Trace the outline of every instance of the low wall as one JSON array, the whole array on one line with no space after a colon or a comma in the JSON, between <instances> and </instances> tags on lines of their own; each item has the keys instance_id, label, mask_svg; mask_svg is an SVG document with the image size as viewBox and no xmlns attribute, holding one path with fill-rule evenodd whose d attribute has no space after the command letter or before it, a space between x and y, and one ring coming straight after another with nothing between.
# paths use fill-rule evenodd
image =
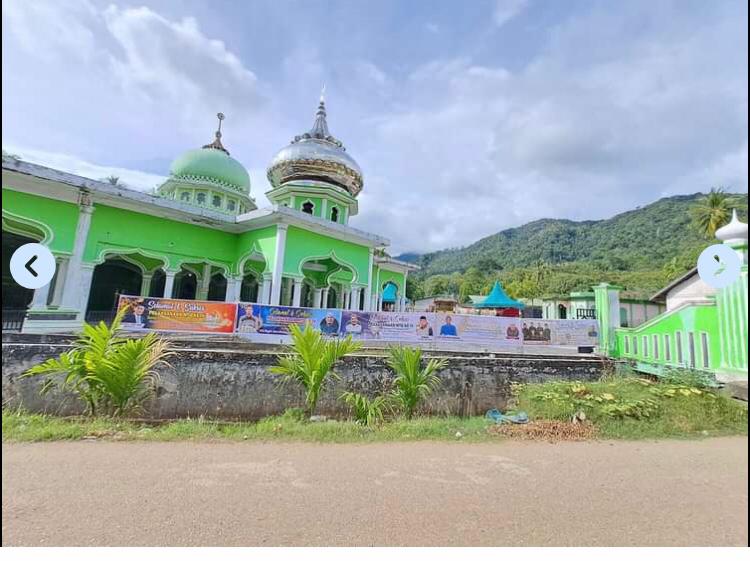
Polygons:
<instances>
[{"instance_id":1,"label":"low wall","mask_svg":"<svg viewBox=\"0 0 750 561\"><path fill-rule=\"evenodd\" d=\"M278 378L268 371L276 362L278 354L250 348L205 348L197 341L181 349L170 359L171 367L160 370L160 384L156 396L148 406L148 413L155 418L172 418L201 416L234 419L255 419L283 412L286 408L303 406L303 393L293 384L278 385ZM447 355L449 365L439 373L442 383L425 404L424 413L465 415L482 414L490 407L504 408L510 396L511 384L560 380L594 380L601 376L609 362L595 356L503 355L477 355ZM2 340L2 398L4 407L23 407L29 411L59 414L77 414L82 406L71 396L57 393L39 396L39 380L19 377L26 369L67 349L67 340L48 337L17 336ZM342 379L330 383L320 398L318 413L329 415L345 415L346 410L337 398L345 389L371 395L388 390L393 376L381 355L358 355L344 358L335 369Z\"/></svg>"}]
</instances>

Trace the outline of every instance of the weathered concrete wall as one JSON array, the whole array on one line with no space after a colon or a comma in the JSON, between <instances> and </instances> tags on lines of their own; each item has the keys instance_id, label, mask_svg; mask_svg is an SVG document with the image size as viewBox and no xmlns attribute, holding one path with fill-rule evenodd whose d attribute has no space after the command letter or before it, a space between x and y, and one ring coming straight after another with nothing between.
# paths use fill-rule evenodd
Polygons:
<instances>
[{"instance_id":1,"label":"weathered concrete wall","mask_svg":"<svg viewBox=\"0 0 750 561\"><path fill-rule=\"evenodd\" d=\"M158 418L195 417L201 415L212 417L254 419L283 412L286 408L303 406L303 393L291 383L280 387L277 377L269 373L269 367L276 363L277 354L250 349L235 350L182 348L170 359L171 367L160 371L160 384L157 395L149 407L149 414ZM607 364L600 358L589 356L521 356L515 355L488 357L479 355L467 356L448 356L449 364L440 374L442 385L430 398L424 409L427 413L480 414L493 407L504 408L510 395L511 382L540 382L551 380L592 380L600 377ZM38 396L39 380L18 378L27 368L67 349L66 343L47 339L34 342L4 341L2 351L2 398L4 407L22 406L30 411L72 415L80 411L80 406L73 397L57 394ZM382 356L352 356L344 359L335 369L342 378L328 385L320 400L318 413L330 415L345 415L345 409L337 398L345 389L372 395L388 390L393 377Z\"/></svg>"}]
</instances>

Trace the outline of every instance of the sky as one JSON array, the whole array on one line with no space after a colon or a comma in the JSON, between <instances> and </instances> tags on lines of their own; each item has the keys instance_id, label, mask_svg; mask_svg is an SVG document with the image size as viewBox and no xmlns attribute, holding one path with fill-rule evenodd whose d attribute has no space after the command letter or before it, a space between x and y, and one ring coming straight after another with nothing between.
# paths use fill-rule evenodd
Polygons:
<instances>
[{"instance_id":1,"label":"sky","mask_svg":"<svg viewBox=\"0 0 750 561\"><path fill-rule=\"evenodd\" d=\"M352 226L391 238L391 252L423 252L466 245L501 230L542 218L601 219L669 195L705 191L716 186L747 193L748 163L748 17L746 1L660 0L614 2L607 0L512 0L434 1L304 0L99 2L94 0L5 0L2 4L2 148L27 160L97 179L114 174L132 188L149 191L167 176L170 162L184 151L211 142L219 110L227 116L222 128L225 147L250 171L253 195L259 206L267 206L265 169L275 153L311 126L321 89L325 85L329 128L363 168L365 185Z\"/></svg>"}]
</instances>

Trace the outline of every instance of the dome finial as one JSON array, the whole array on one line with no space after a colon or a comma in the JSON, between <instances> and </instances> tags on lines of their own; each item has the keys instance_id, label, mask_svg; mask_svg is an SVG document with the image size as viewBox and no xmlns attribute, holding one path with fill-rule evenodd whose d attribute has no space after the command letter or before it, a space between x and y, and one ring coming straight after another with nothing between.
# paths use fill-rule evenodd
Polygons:
<instances>
[{"instance_id":1,"label":"dome finial","mask_svg":"<svg viewBox=\"0 0 750 561\"><path fill-rule=\"evenodd\" d=\"M215 138L213 142L203 146L203 148L208 149L216 149L225 152L228 156L229 154L228 150L222 145L221 140L222 135L221 130L222 122L225 118L225 115L221 112L217 113L218 125L217 129L215 133Z\"/></svg>"},{"instance_id":2,"label":"dome finial","mask_svg":"<svg viewBox=\"0 0 750 561\"><path fill-rule=\"evenodd\" d=\"M747 244L748 236L748 225L740 221L737 213L737 209L733 208L731 221L716 231L716 238L725 243L742 243Z\"/></svg>"},{"instance_id":3,"label":"dome finial","mask_svg":"<svg viewBox=\"0 0 750 561\"><path fill-rule=\"evenodd\" d=\"M323 104L325 103L325 95L326 85L327 84L323 83L320 96L320 103Z\"/></svg>"}]
</instances>

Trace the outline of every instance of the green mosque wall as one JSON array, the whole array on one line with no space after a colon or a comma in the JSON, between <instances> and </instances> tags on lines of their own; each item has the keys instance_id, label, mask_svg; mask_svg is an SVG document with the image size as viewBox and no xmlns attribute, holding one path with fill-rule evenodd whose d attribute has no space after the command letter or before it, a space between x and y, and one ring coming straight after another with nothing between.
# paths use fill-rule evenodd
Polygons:
<instances>
[{"instance_id":1,"label":"green mosque wall","mask_svg":"<svg viewBox=\"0 0 750 561\"><path fill-rule=\"evenodd\" d=\"M369 251L367 247L336 239L297 227L289 226L287 231L283 273L290 276L302 277L301 266L303 262L313 259L322 259L330 257L340 263L348 266L355 270L357 275L355 282L366 285L368 281L369 259Z\"/></svg>"},{"instance_id":2,"label":"green mosque wall","mask_svg":"<svg viewBox=\"0 0 750 561\"><path fill-rule=\"evenodd\" d=\"M270 273L273 269L275 261L275 252L276 236L277 230L276 226L270 226L268 227L244 232L238 236L236 262L236 267L239 267L242 260L248 255L254 252L258 252L262 254L265 259L265 266L257 262L248 261L247 265L251 266L257 273ZM236 274L241 271L235 270Z\"/></svg>"},{"instance_id":3,"label":"green mosque wall","mask_svg":"<svg viewBox=\"0 0 750 561\"><path fill-rule=\"evenodd\" d=\"M373 288L373 293L381 293L385 284L389 282L395 283L398 287L398 292L399 296L404 295L404 274L396 272L380 269L376 266L374 266L374 280L372 290Z\"/></svg>"},{"instance_id":4,"label":"green mosque wall","mask_svg":"<svg viewBox=\"0 0 750 561\"><path fill-rule=\"evenodd\" d=\"M234 264L237 253L237 236L234 234L117 208L96 204L84 254L84 262L98 262L108 253L120 253L137 250L150 257L165 257L170 268L177 269L182 262L200 262L205 260L231 268Z\"/></svg>"},{"instance_id":5,"label":"green mosque wall","mask_svg":"<svg viewBox=\"0 0 750 561\"><path fill-rule=\"evenodd\" d=\"M51 251L58 253L70 253L73 249L79 211L76 204L38 196L4 188L2 192L3 208L3 215L12 225L14 217L33 226L35 222L40 224L47 230L52 232L52 238L47 244Z\"/></svg>"}]
</instances>

